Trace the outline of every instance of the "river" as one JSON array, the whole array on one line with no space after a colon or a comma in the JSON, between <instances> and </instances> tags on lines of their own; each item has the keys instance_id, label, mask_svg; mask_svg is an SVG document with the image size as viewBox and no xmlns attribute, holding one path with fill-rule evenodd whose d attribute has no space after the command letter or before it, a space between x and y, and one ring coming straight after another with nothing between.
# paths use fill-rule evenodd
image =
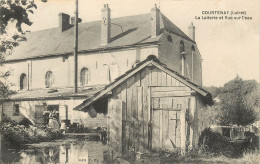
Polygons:
<instances>
[{"instance_id":1,"label":"river","mask_svg":"<svg viewBox=\"0 0 260 164\"><path fill-rule=\"evenodd\" d=\"M65 139L63 140L59 140L51 142L44 142L35 144L31 144L27 145L21 149L14 148L15 145L6 144L6 142L1 142L0 163L12 163L31 164L35 164L58 163L65 164L80 163L92 163L96 164L105 163L111 160L111 156L108 152L109 149L108 146L99 141L90 141L82 139Z\"/></svg>"}]
</instances>

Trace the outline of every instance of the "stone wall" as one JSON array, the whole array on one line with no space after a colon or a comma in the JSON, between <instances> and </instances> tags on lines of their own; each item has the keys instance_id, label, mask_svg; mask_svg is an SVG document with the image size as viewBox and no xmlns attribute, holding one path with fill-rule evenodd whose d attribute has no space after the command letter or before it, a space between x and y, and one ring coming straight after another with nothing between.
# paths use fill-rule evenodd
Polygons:
<instances>
[{"instance_id":1,"label":"stone wall","mask_svg":"<svg viewBox=\"0 0 260 164\"><path fill-rule=\"evenodd\" d=\"M181 57L179 49L180 45L180 42L183 41L184 43L185 52L187 53L185 57L185 77L190 78L188 79L192 80L192 46L194 46L195 47L195 51L193 54L193 82L199 85L202 85L202 75L201 58L200 54L197 48L196 48L196 44L177 35L168 32L164 32L164 34L161 39L162 44L159 47L159 58L161 62L167 65L167 66L180 74L182 73L182 66ZM172 41L167 41L167 37L171 37Z\"/></svg>"}]
</instances>

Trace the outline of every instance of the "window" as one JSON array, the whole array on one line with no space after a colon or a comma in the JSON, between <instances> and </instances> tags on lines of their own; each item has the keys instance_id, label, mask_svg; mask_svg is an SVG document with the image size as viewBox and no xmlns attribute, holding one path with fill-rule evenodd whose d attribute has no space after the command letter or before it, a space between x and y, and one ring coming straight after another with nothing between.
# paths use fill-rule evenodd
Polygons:
<instances>
[{"instance_id":1,"label":"window","mask_svg":"<svg viewBox=\"0 0 260 164\"><path fill-rule=\"evenodd\" d=\"M172 42L172 38L169 34L167 37L167 40L170 42Z\"/></svg>"},{"instance_id":2,"label":"window","mask_svg":"<svg viewBox=\"0 0 260 164\"><path fill-rule=\"evenodd\" d=\"M47 88L51 88L53 85L54 81L54 77L52 72L50 71L48 71L45 76L45 87Z\"/></svg>"},{"instance_id":3,"label":"window","mask_svg":"<svg viewBox=\"0 0 260 164\"><path fill-rule=\"evenodd\" d=\"M20 90L27 89L28 85L27 87L27 77L25 73L23 73L22 75L21 73L20 80Z\"/></svg>"},{"instance_id":4,"label":"window","mask_svg":"<svg viewBox=\"0 0 260 164\"><path fill-rule=\"evenodd\" d=\"M19 104L15 104L14 107L14 111L13 116L17 116L20 115L20 111Z\"/></svg>"},{"instance_id":5,"label":"window","mask_svg":"<svg viewBox=\"0 0 260 164\"><path fill-rule=\"evenodd\" d=\"M84 86L88 84L89 82L89 72L88 68L82 68L80 74L80 82L81 86Z\"/></svg>"},{"instance_id":6,"label":"window","mask_svg":"<svg viewBox=\"0 0 260 164\"><path fill-rule=\"evenodd\" d=\"M195 51L195 49L194 45L192 45L191 50L194 51Z\"/></svg>"},{"instance_id":7,"label":"window","mask_svg":"<svg viewBox=\"0 0 260 164\"><path fill-rule=\"evenodd\" d=\"M181 40L179 49L180 53L181 53L185 51L184 42L182 41Z\"/></svg>"},{"instance_id":8,"label":"window","mask_svg":"<svg viewBox=\"0 0 260 164\"><path fill-rule=\"evenodd\" d=\"M114 63L110 65L110 77L111 75L110 80L113 81L119 76L119 71L118 64L116 63Z\"/></svg>"},{"instance_id":9,"label":"window","mask_svg":"<svg viewBox=\"0 0 260 164\"><path fill-rule=\"evenodd\" d=\"M106 71L106 80L109 82L111 82L111 75L110 70L110 66L106 64L103 64L104 67L104 71Z\"/></svg>"}]
</instances>

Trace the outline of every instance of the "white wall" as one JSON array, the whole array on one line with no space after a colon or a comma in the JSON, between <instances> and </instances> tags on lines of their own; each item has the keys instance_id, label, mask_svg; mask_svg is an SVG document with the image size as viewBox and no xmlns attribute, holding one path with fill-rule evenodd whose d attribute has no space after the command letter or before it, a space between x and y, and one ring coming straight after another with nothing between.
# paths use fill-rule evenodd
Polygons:
<instances>
[{"instance_id":1,"label":"white wall","mask_svg":"<svg viewBox=\"0 0 260 164\"><path fill-rule=\"evenodd\" d=\"M121 50L117 50L108 52L104 52L84 54L78 54L78 78L80 78L80 71L83 67L87 67L90 72L90 78L89 85L106 84L108 83L107 76L107 68L110 67L111 74L112 80L124 73L128 70L131 69L133 64L135 63L136 59L144 60L148 56L152 54L158 56L158 50L157 46L152 46L148 47L136 48L132 48ZM47 71L52 71L54 76L54 83L53 87L73 87L74 80L74 75L73 66L74 60L73 56L69 56L64 62L63 57L59 56L57 57L48 57L40 59L36 59L20 61L5 63L4 65L7 69L12 70L11 74L8 80L14 84L10 89L19 90L20 88L20 76L22 73L26 73L30 85L30 89L45 88L45 75ZM80 79L78 83L80 86Z\"/></svg>"},{"instance_id":2,"label":"white wall","mask_svg":"<svg viewBox=\"0 0 260 164\"><path fill-rule=\"evenodd\" d=\"M9 102L4 102L1 106L2 109L4 114L12 120L19 122L25 117L32 121L33 122L35 122L35 114L36 106L42 106L45 104L44 103L48 105L59 105L59 110L60 120L64 120L65 118L66 112L65 110L67 107L68 111L68 119L71 120L71 123L77 123L92 127L105 126L107 122L106 120L107 116L101 113L100 114L98 113L96 118L91 118L89 114L85 112L72 110L74 109L73 108L82 103L85 99L74 99L69 100L56 100L36 101L29 101ZM15 116L13 115L14 111L14 103L19 104L20 110L20 114L19 116ZM63 107L66 106L66 108Z\"/></svg>"}]
</instances>

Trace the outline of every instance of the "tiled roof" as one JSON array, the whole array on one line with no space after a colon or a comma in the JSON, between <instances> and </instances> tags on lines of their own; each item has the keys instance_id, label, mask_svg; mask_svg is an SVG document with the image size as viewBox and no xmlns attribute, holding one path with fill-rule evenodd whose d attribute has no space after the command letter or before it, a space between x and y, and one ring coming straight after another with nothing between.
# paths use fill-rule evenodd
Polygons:
<instances>
[{"instance_id":1,"label":"tiled roof","mask_svg":"<svg viewBox=\"0 0 260 164\"><path fill-rule=\"evenodd\" d=\"M208 105L212 105L213 103L212 97L211 94L200 86L192 82L188 79L177 72L173 70L168 68L165 64L161 63L157 57L152 55L149 55L146 60L144 60L136 65L136 66L128 71L124 74L117 78L111 83L104 87L105 88L96 93L92 96L88 98L81 104L74 108L74 110L82 110L100 98L104 95L109 92L117 86L121 84L124 80L122 79L126 79L133 75L130 74L133 73L136 71L138 72L141 69L151 64L164 71L168 71L176 76L176 79L180 81L185 85L189 87L201 95L204 100Z\"/></svg>"},{"instance_id":2,"label":"tiled roof","mask_svg":"<svg viewBox=\"0 0 260 164\"><path fill-rule=\"evenodd\" d=\"M105 46L101 46L101 21L96 21L84 23L79 24L79 34L78 51L90 51L102 49L118 47L125 46L129 46L138 44L153 43L158 42L161 36L161 35L151 39L151 18L150 14L144 14L142 15L130 16L112 19L111 22L111 42ZM53 28L25 34L28 41L21 42L19 46L15 48L13 54L7 57L6 61L11 60L15 60L32 58L39 57L58 55L63 54L69 54L73 52L74 40L74 30L75 29L71 28L65 31L61 32L59 28ZM192 41L192 40L175 25L167 18L161 13L160 22L161 31L166 30L175 34L181 36L186 39Z\"/></svg>"},{"instance_id":3,"label":"tiled roof","mask_svg":"<svg viewBox=\"0 0 260 164\"><path fill-rule=\"evenodd\" d=\"M17 93L12 95L7 99L0 99L0 101L24 101L43 100L52 100L61 99L80 98L88 98L92 96L96 93L104 88L104 86L96 86L94 87L87 87L81 88L83 87L78 88L78 92L76 93L74 93L74 88L63 88L43 89L37 89L26 91L20 91Z\"/></svg>"}]
</instances>

